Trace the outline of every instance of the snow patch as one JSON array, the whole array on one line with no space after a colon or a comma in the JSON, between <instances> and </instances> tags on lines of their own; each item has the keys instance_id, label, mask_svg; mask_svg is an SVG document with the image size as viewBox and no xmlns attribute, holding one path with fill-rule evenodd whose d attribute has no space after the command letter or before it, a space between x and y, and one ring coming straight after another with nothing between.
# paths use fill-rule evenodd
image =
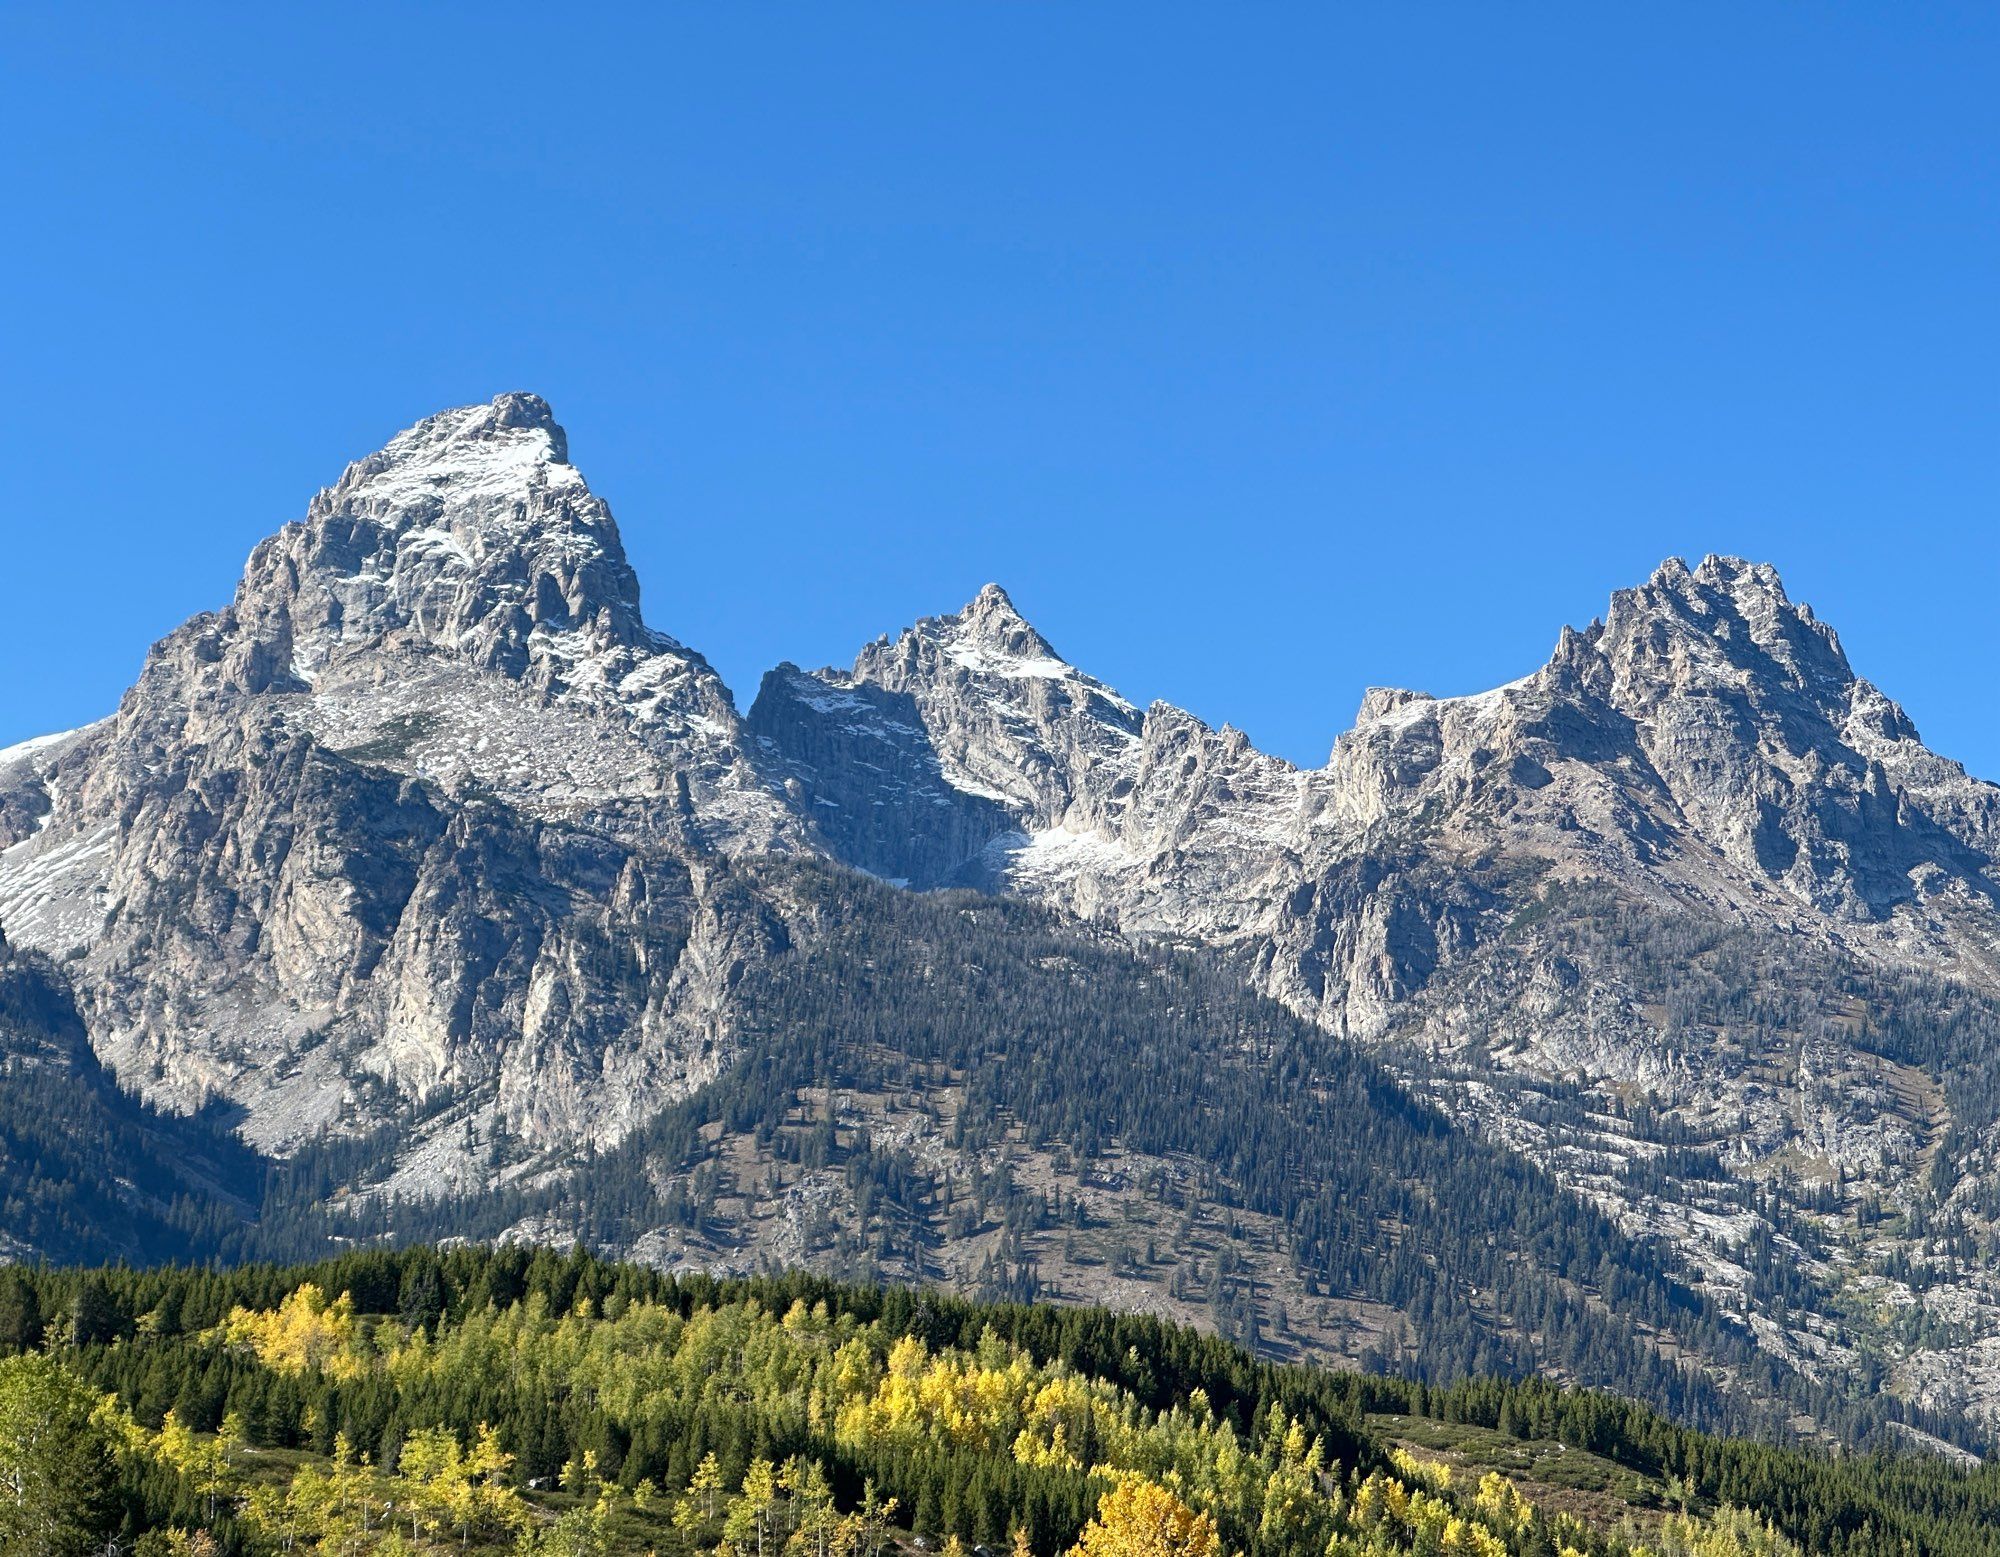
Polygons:
<instances>
[{"instance_id":1,"label":"snow patch","mask_svg":"<svg viewBox=\"0 0 2000 1557\"><path fill-rule=\"evenodd\" d=\"M1127 713L1137 714L1137 707L1108 687L1059 658L1041 654L1023 655L1006 653L985 644L960 637L944 645L947 656L956 664L976 674L1010 680L1039 680L1072 682Z\"/></svg>"},{"instance_id":2,"label":"snow patch","mask_svg":"<svg viewBox=\"0 0 2000 1557\"><path fill-rule=\"evenodd\" d=\"M1357 724L1356 728L1404 730L1434 715L1440 715L1456 710L1480 719L1491 718L1503 708L1509 694L1522 690L1534 679L1532 674L1482 692L1442 698L1419 694L1398 706Z\"/></svg>"},{"instance_id":3,"label":"snow patch","mask_svg":"<svg viewBox=\"0 0 2000 1557\"><path fill-rule=\"evenodd\" d=\"M102 893L108 885L116 846L117 824L107 823L90 832L48 845L44 831L0 853L0 922L12 939L52 954L60 954L93 939L103 925Z\"/></svg>"},{"instance_id":4,"label":"snow patch","mask_svg":"<svg viewBox=\"0 0 2000 1557\"><path fill-rule=\"evenodd\" d=\"M65 731L34 737L0 749L0 770L12 766L35 754L64 744L96 726L92 724Z\"/></svg>"}]
</instances>

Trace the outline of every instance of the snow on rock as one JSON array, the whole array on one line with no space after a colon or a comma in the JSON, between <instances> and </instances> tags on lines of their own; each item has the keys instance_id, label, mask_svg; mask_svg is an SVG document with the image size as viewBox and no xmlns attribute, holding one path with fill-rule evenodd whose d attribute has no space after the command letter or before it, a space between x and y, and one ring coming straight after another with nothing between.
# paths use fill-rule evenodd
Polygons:
<instances>
[{"instance_id":1,"label":"snow on rock","mask_svg":"<svg viewBox=\"0 0 2000 1557\"><path fill-rule=\"evenodd\" d=\"M30 738L0 749L0 769L7 769L39 754L51 753L83 732L88 726Z\"/></svg>"}]
</instances>

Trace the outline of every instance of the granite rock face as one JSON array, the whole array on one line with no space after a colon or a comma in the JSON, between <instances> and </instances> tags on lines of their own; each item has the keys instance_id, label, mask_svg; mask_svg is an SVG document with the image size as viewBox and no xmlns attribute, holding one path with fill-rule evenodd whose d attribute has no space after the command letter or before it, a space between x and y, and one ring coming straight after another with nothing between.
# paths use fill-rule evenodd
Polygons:
<instances>
[{"instance_id":1,"label":"granite rock face","mask_svg":"<svg viewBox=\"0 0 2000 1557\"><path fill-rule=\"evenodd\" d=\"M512 395L429 419L357 465L252 555L231 607L191 621L156 646L115 716L85 730L11 753L0 771L0 915L16 938L68 961L98 1054L153 1099L186 1109L220 1097L244 1109L244 1134L267 1149L460 1100L474 1125L543 1149L611 1139L713 1072L724 1040L716 1012L734 966L766 952L782 925L731 887L726 849L783 849L801 830L744 758L734 705L707 663L641 621L636 585L608 511L566 462L564 436L536 397Z\"/></svg>"},{"instance_id":2,"label":"granite rock face","mask_svg":"<svg viewBox=\"0 0 2000 1557\"><path fill-rule=\"evenodd\" d=\"M803 812L817 843L845 863L898 883L924 889L962 881L988 844L1014 827L1010 812L997 797L967 788L949 777L912 697L867 683L833 685L787 664L766 674L745 726L772 784Z\"/></svg>"},{"instance_id":3,"label":"granite rock face","mask_svg":"<svg viewBox=\"0 0 2000 1557\"><path fill-rule=\"evenodd\" d=\"M817 672L851 741L876 718L867 689L894 695L906 762L928 757L958 796L1002 806L1014 825L975 852L979 831L926 830L945 854L929 868L933 880L976 875L1143 935L1178 934L1243 948L1270 991L1339 1032L1378 1034L1439 965L1470 949L1523 888L1544 878L1615 881L1646 898L1694 905L1858 950L1988 977L1993 970L1995 790L1926 750L1903 711L1851 671L1832 631L1788 600L1773 569L1711 556L1696 571L1669 561L1647 585L1615 595L1604 621L1563 633L1549 662L1532 676L1478 696L1448 698L1375 687L1322 769L1302 771L1163 703L1143 712L1059 658L998 590L864 650L850 672ZM818 750L829 715L796 690L753 711L753 723L793 753ZM929 752L911 755L909 712L921 721Z\"/></svg>"},{"instance_id":4,"label":"granite rock face","mask_svg":"<svg viewBox=\"0 0 2000 1557\"><path fill-rule=\"evenodd\" d=\"M638 586L609 511L567 459L567 438L539 397L516 394L433 417L399 436L314 499L303 522L287 526L254 551L218 643L243 693L298 693L298 717L323 744L448 788L478 788L529 811L648 837L694 813L704 841L726 847L780 848L796 830L783 803L769 796L744 758L740 722L728 690L701 656L643 623Z\"/></svg>"}]
</instances>

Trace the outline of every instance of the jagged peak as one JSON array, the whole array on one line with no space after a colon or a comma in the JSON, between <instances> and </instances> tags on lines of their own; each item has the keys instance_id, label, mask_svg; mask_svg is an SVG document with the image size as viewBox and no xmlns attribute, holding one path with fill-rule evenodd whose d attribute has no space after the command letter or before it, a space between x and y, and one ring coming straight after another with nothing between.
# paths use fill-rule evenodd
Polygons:
<instances>
[{"instance_id":1,"label":"jagged peak","mask_svg":"<svg viewBox=\"0 0 2000 1557\"><path fill-rule=\"evenodd\" d=\"M1064 685L1087 699L1098 715L1134 734L1143 720L1138 708L1103 682L1072 665L1026 620L1003 587L989 582L958 612L921 618L892 639L886 634L863 648L847 679L901 687L915 667L926 663L955 675L979 678L991 691L1010 686L1015 697L1036 685Z\"/></svg>"},{"instance_id":2,"label":"jagged peak","mask_svg":"<svg viewBox=\"0 0 2000 1557\"><path fill-rule=\"evenodd\" d=\"M1696 584L1728 590L1732 594L1754 591L1788 603L1783 583L1775 566L1767 562L1755 562L1738 556L1707 553L1691 576Z\"/></svg>"},{"instance_id":3,"label":"jagged peak","mask_svg":"<svg viewBox=\"0 0 2000 1557\"><path fill-rule=\"evenodd\" d=\"M1019 613L1010 596L1003 586L996 582L989 582L981 587L963 614L970 615L977 613L1008 613L1021 620Z\"/></svg>"},{"instance_id":4,"label":"jagged peak","mask_svg":"<svg viewBox=\"0 0 2000 1557\"><path fill-rule=\"evenodd\" d=\"M648 656L668 651L689 662L697 657L642 622L638 585L609 509L568 461L568 442L546 399L512 391L483 403L442 410L399 433L378 451L347 466L339 481L315 495L303 524L288 525L254 550L238 590L234 615L290 669L290 679L310 684L332 657L358 645L414 638L523 678L539 654L550 682L568 682L576 655L615 644ZM586 631L593 643L535 647L537 641Z\"/></svg>"},{"instance_id":5,"label":"jagged peak","mask_svg":"<svg viewBox=\"0 0 2000 1557\"><path fill-rule=\"evenodd\" d=\"M987 583L959 613L935 620L948 656L967 671L1010 681L1063 681L1078 684L1116 711L1118 722L1136 730L1141 716L1138 708L1101 681L1067 662L1047 639L1022 615L1007 592L997 583Z\"/></svg>"},{"instance_id":6,"label":"jagged peak","mask_svg":"<svg viewBox=\"0 0 2000 1557\"><path fill-rule=\"evenodd\" d=\"M924 639L941 645L949 657L967 669L994 674L1051 678L1080 675L1017 609L1008 593L998 583L987 583L960 611L920 619L898 637L900 643ZM887 647L889 638L878 639L875 648Z\"/></svg>"},{"instance_id":7,"label":"jagged peak","mask_svg":"<svg viewBox=\"0 0 2000 1557\"><path fill-rule=\"evenodd\" d=\"M1005 589L997 583L988 582L960 612L944 620L955 624L957 635L971 637L1015 655L1031 654L1059 662L1062 657L1020 612Z\"/></svg>"},{"instance_id":8,"label":"jagged peak","mask_svg":"<svg viewBox=\"0 0 2000 1557\"><path fill-rule=\"evenodd\" d=\"M350 464L336 483L316 496L308 517L317 518L346 506L383 514L407 510L413 518L421 518L429 497L449 497L487 501L538 487L572 487L586 493L582 477L569 462L567 436L545 400L528 392L509 392L484 403L457 407L436 413L401 431L377 452Z\"/></svg>"},{"instance_id":9,"label":"jagged peak","mask_svg":"<svg viewBox=\"0 0 2000 1557\"><path fill-rule=\"evenodd\" d=\"M1712 552L1691 570L1678 556L1665 560L1644 585L1614 593L1602 627L1595 625L1582 638L1590 648L1620 660L1628 676L1656 660L1669 643L1681 643L1692 663L1731 661L1744 670L1776 671L1817 693L1839 693L1855 679L1835 632L1805 605L1792 602L1775 565ZM1565 640L1555 658L1573 658L1576 647ZM1644 673L1665 674L1665 664Z\"/></svg>"},{"instance_id":10,"label":"jagged peak","mask_svg":"<svg viewBox=\"0 0 2000 1557\"><path fill-rule=\"evenodd\" d=\"M1726 554L1707 553L1693 570L1680 557L1668 557L1655 571L1645 588L1684 600L1703 601L1719 596L1729 599L1741 614L1762 616L1778 610L1791 613L1812 621L1811 608L1792 602L1775 565Z\"/></svg>"},{"instance_id":11,"label":"jagged peak","mask_svg":"<svg viewBox=\"0 0 2000 1557\"><path fill-rule=\"evenodd\" d=\"M410 453L467 444L504 443L540 437L554 462L568 464L567 436L546 399L531 392L516 391L499 394L490 401L446 409L425 418L397 435L384 449L384 453Z\"/></svg>"},{"instance_id":12,"label":"jagged peak","mask_svg":"<svg viewBox=\"0 0 2000 1557\"><path fill-rule=\"evenodd\" d=\"M1786 604L1790 603L1777 568L1769 562L1759 562L1735 555L1710 552L1705 555L1692 570L1683 558L1672 555L1661 562L1648 580L1649 587L1685 594L1694 589L1720 590L1731 595L1759 594Z\"/></svg>"},{"instance_id":13,"label":"jagged peak","mask_svg":"<svg viewBox=\"0 0 2000 1557\"><path fill-rule=\"evenodd\" d=\"M1685 588L1691 578L1691 573L1685 561L1678 556L1669 556L1658 565L1648 582L1656 588L1671 589Z\"/></svg>"}]
</instances>

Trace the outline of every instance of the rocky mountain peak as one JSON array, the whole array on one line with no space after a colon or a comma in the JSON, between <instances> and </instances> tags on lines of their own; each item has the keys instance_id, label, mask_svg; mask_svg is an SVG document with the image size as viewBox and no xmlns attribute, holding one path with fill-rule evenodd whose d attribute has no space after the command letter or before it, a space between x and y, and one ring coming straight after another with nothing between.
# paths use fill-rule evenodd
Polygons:
<instances>
[{"instance_id":1,"label":"rocky mountain peak","mask_svg":"<svg viewBox=\"0 0 2000 1557\"><path fill-rule=\"evenodd\" d=\"M863 649L846 681L867 682L916 695L921 703L997 699L1005 706L1031 711L1035 718L1082 718L1110 723L1129 736L1137 733L1142 719L1138 709L1107 686L1073 666L1020 613L1007 593L997 584L988 584L959 612L921 619L892 640L885 636Z\"/></svg>"},{"instance_id":2,"label":"rocky mountain peak","mask_svg":"<svg viewBox=\"0 0 2000 1557\"><path fill-rule=\"evenodd\" d=\"M1622 694L1643 701L1696 684L1802 692L1829 710L1842 705L1855 678L1835 633L1806 607L1792 603L1774 566L1710 554L1692 571L1678 557L1663 563L1647 584L1617 592L1593 644L1608 660Z\"/></svg>"},{"instance_id":3,"label":"rocky mountain peak","mask_svg":"<svg viewBox=\"0 0 2000 1557\"><path fill-rule=\"evenodd\" d=\"M898 636L893 648L905 653L919 643L932 646L952 665L969 672L1015 679L1055 679L1078 674L1018 610L1008 593L997 583L988 583L960 611L921 619ZM873 648L890 646L886 638Z\"/></svg>"},{"instance_id":4,"label":"rocky mountain peak","mask_svg":"<svg viewBox=\"0 0 2000 1557\"><path fill-rule=\"evenodd\" d=\"M644 624L637 582L610 511L569 461L567 440L545 399L516 392L428 417L348 467L305 511L254 548L229 610L194 618L157 646L120 712L120 748L157 747L153 759L126 765L137 787L244 734L287 742L302 738L339 755L459 792L496 796L542 818L582 819L631 839L679 836L688 818L662 799L686 791L705 845L763 850L796 830L783 797L766 792L742 750L741 722L726 686L701 656ZM33 793L0 826L10 836L34 824Z\"/></svg>"},{"instance_id":5,"label":"rocky mountain peak","mask_svg":"<svg viewBox=\"0 0 2000 1557\"><path fill-rule=\"evenodd\" d=\"M1141 938L1214 947L1263 990L1329 1030L1440 1051L1425 1084L1593 1193L1649 1218L1660 1175L1624 1176L1656 1143L1622 1136L1634 1086L1731 1161L1815 1162L1852 1176L1938 1159L1932 1082L1855 1051L1841 1080L1843 1033L1875 1024L1837 970L1914 970L2000 982L2000 791L1923 749L1902 710L1853 673L1837 639L1766 565L1724 556L1667 561L1519 681L1456 697L1373 686L1324 767L1303 771L1165 702L1140 710L1062 657L999 586L864 648L849 671L773 670L746 720L700 656L649 630L611 512L586 484L546 401L513 393L427 418L355 464L253 555L232 609L192 620L162 645L112 721L0 753L0 945L58 959L101 1058L174 1107L227 1098L254 1140L274 1148L447 1104L398 1147L390 1193L488 1184L500 1146L560 1164L577 1141L607 1143L731 1065L765 1018L740 993L779 959L840 928L827 904L876 892L769 856L814 853L912 887L991 887ZM1761 998L1702 1014L1704 956ZM1909 1115L1908 1145L1879 1145L1898 1105ZM1673 1227L1705 1259L1726 1235ZM1785 1009L1755 1055L1741 1030Z\"/></svg>"},{"instance_id":6,"label":"rocky mountain peak","mask_svg":"<svg viewBox=\"0 0 2000 1557\"><path fill-rule=\"evenodd\" d=\"M395 467L462 465L480 457L479 451L510 451L523 460L541 460L568 465L567 437L546 400L532 393L508 391L485 403L452 408L430 415L397 435L381 450L350 465L337 490Z\"/></svg>"},{"instance_id":7,"label":"rocky mountain peak","mask_svg":"<svg viewBox=\"0 0 2000 1557\"><path fill-rule=\"evenodd\" d=\"M998 583L989 583L953 618L942 619L956 622L956 636L989 645L1006 653L1052 659L1059 658L1054 649L1021 614L1006 591Z\"/></svg>"},{"instance_id":8,"label":"rocky mountain peak","mask_svg":"<svg viewBox=\"0 0 2000 1557\"><path fill-rule=\"evenodd\" d=\"M288 649L293 675L308 683L344 654L386 646L462 655L483 667L525 678L538 660L549 671L552 645L534 641L585 630L599 644L647 645L637 585L609 510L568 462L566 437L544 399L512 393L426 418L346 470L337 483L314 498L302 523L289 525L254 551L237 596L235 616L253 638Z\"/></svg>"}]
</instances>

